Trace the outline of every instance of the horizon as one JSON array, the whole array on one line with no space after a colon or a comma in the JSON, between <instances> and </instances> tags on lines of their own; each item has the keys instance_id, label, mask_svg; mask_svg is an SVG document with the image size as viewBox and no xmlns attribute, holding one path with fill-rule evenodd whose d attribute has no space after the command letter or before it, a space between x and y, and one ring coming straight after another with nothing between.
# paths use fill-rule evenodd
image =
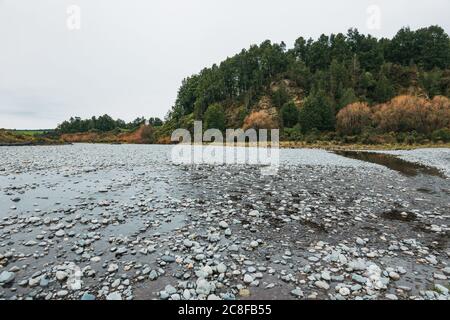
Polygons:
<instances>
[{"instance_id":1,"label":"horizon","mask_svg":"<svg viewBox=\"0 0 450 320\"><path fill-rule=\"evenodd\" d=\"M105 114L129 122L140 116L164 118L175 102L176 95L183 79L227 58L254 44L259 44L267 39L277 43L284 41L289 49L298 37L317 39L322 34L345 33L352 27L378 38L391 38L404 26L414 30L432 25L439 25L449 34L450 25L445 13L450 9L450 2L443 0L435 0L425 5L418 1L349 1L344 5L325 0L307 4L286 0L276 4L267 1L249 2L240 5L237 13L235 9L238 4L234 0L227 3L210 3L204 0L177 2L176 6L183 9L176 12L171 11L171 4L161 1L151 4L140 1L131 9L118 0L103 7L104 1L78 1L80 28L69 29L74 13L69 0L56 4L48 0L30 4L23 1L2 0L0 4L2 18L0 32L5 48L0 58L0 66L3 70L0 79L0 128L23 130L44 130L40 128L55 128L63 121L76 116L84 119ZM378 5L380 10L380 26L370 30L367 20L370 16L370 5ZM222 12L219 18L215 12Z\"/></svg>"}]
</instances>

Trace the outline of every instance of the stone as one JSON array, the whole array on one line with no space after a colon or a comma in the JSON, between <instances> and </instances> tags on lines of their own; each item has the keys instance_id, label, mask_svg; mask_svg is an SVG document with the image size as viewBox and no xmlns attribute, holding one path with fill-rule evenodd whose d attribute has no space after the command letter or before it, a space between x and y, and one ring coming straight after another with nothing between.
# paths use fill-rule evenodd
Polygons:
<instances>
[{"instance_id":1,"label":"stone","mask_svg":"<svg viewBox=\"0 0 450 320\"><path fill-rule=\"evenodd\" d=\"M8 284L14 281L15 277L15 273L7 271L4 271L0 273L0 284Z\"/></svg>"},{"instance_id":2,"label":"stone","mask_svg":"<svg viewBox=\"0 0 450 320\"><path fill-rule=\"evenodd\" d=\"M175 257L167 255L163 255L161 258L161 260L167 263L171 263L175 262Z\"/></svg>"},{"instance_id":3,"label":"stone","mask_svg":"<svg viewBox=\"0 0 450 320\"><path fill-rule=\"evenodd\" d=\"M392 280L397 281L400 279L400 275L397 273L395 272L391 272L390 271L389 276Z\"/></svg>"},{"instance_id":4,"label":"stone","mask_svg":"<svg viewBox=\"0 0 450 320\"><path fill-rule=\"evenodd\" d=\"M315 286L322 289L327 290L330 288L329 284L324 281L316 281L315 284Z\"/></svg>"},{"instance_id":5,"label":"stone","mask_svg":"<svg viewBox=\"0 0 450 320\"><path fill-rule=\"evenodd\" d=\"M81 298L82 301L92 301L96 300L96 297L93 295L89 293L84 293Z\"/></svg>"},{"instance_id":6,"label":"stone","mask_svg":"<svg viewBox=\"0 0 450 320\"><path fill-rule=\"evenodd\" d=\"M196 293L198 294L209 295L212 290L211 284L206 280L202 278L200 279L198 279L196 283Z\"/></svg>"},{"instance_id":7,"label":"stone","mask_svg":"<svg viewBox=\"0 0 450 320\"><path fill-rule=\"evenodd\" d=\"M225 273L227 269L227 266L225 264L221 263L217 265L216 268L217 272L220 273Z\"/></svg>"},{"instance_id":8,"label":"stone","mask_svg":"<svg viewBox=\"0 0 450 320\"><path fill-rule=\"evenodd\" d=\"M57 280L59 281L63 281L67 279L68 275L66 272L62 271L57 271L55 275Z\"/></svg>"},{"instance_id":9,"label":"stone","mask_svg":"<svg viewBox=\"0 0 450 320\"><path fill-rule=\"evenodd\" d=\"M296 297L300 298L304 296L304 295L303 291L299 288L297 286L297 288L291 291L291 294Z\"/></svg>"},{"instance_id":10,"label":"stone","mask_svg":"<svg viewBox=\"0 0 450 320\"><path fill-rule=\"evenodd\" d=\"M243 278L244 283L249 284L253 282L254 281L253 277L248 274L244 275L244 280Z\"/></svg>"},{"instance_id":11,"label":"stone","mask_svg":"<svg viewBox=\"0 0 450 320\"><path fill-rule=\"evenodd\" d=\"M177 291L177 289L171 285L167 285L165 288L165 292L167 292L167 294L172 295L176 293Z\"/></svg>"},{"instance_id":12,"label":"stone","mask_svg":"<svg viewBox=\"0 0 450 320\"><path fill-rule=\"evenodd\" d=\"M346 287L343 287L339 289L339 294L343 296L348 296L350 293L350 289Z\"/></svg>"},{"instance_id":13,"label":"stone","mask_svg":"<svg viewBox=\"0 0 450 320\"><path fill-rule=\"evenodd\" d=\"M110 264L108 267L107 271L110 273L116 272L118 269L119 268L117 264Z\"/></svg>"},{"instance_id":14,"label":"stone","mask_svg":"<svg viewBox=\"0 0 450 320\"><path fill-rule=\"evenodd\" d=\"M67 296L69 293L67 290L61 290L56 293L57 296L62 298Z\"/></svg>"},{"instance_id":15,"label":"stone","mask_svg":"<svg viewBox=\"0 0 450 320\"><path fill-rule=\"evenodd\" d=\"M113 293L109 293L106 297L106 300L113 301L117 301L122 300L122 295L118 292L111 292Z\"/></svg>"},{"instance_id":16,"label":"stone","mask_svg":"<svg viewBox=\"0 0 450 320\"><path fill-rule=\"evenodd\" d=\"M219 227L221 227L223 229L227 229L229 227L228 223L224 221L220 221L219 223Z\"/></svg>"},{"instance_id":17,"label":"stone","mask_svg":"<svg viewBox=\"0 0 450 320\"><path fill-rule=\"evenodd\" d=\"M186 239L183 241L183 245L188 248L191 248L193 246L193 242L188 239Z\"/></svg>"},{"instance_id":18,"label":"stone","mask_svg":"<svg viewBox=\"0 0 450 320\"><path fill-rule=\"evenodd\" d=\"M251 241L250 243L250 247L255 248L259 246L259 245L258 241Z\"/></svg>"},{"instance_id":19,"label":"stone","mask_svg":"<svg viewBox=\"0 0 450 320\"><path fill-rule=\"evenodd\" d=\"M55 233L56 238L57 237L64 237L65 235L65 231L61 229L59 230Z\"/></svg>"},{"instance_id":20,"label":"stone","mask_svg":"<svg viewBox=\"0 0 450 320\"><path fill-rule=\"evenodd\" d=\"M150 270L149 279L152 281L156 280L159 276L157 271L156 270L152 270L151 272Z\"/></svg>"},{"instance_id":21,"label":"stone","mask_svg":"<svg viewBox=\"0 0 450 320\"><path fill-rule=\"evenodd\" d=\"M445 287L439 284L435 284L435 290L440 293L444 295L448 295L449 291L450 290Z\"/></svg>"}]
</instances>

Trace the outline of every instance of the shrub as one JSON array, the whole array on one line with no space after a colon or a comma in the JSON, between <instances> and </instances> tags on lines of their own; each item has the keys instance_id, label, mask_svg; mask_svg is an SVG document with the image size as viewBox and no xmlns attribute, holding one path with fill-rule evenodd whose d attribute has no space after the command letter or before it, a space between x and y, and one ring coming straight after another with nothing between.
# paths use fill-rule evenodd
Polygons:
<instances>
[{"instance_id":1,"label":"shrub","mask_svg":"<svg viewBox=\"0 0 450 320\"><path fill-rule=\"evenodd\" d=\"M437 142L439 141L446 142L450 142L450 129L448 128L444 128L442 129L436 130L433 132L431 137L433 141Z\"/></svg>"},{"instance_id":2,"label":"shrub","mask_svg":"<svg viewBox=\"0 0 450 320\"><path fill-rule=\"evenodd\" d=\"M278 128L278 125L276 120L265 110L260 110L262 111L255 111L253 112L245 118L243 128L244 130L251 129L253 129L252 128L257 130L262 129L273 129Z\"/></svg>"},{"instance_id":3,"label":"shrub","mask_svg":"<svg viewBox=\"0 0 450 320\"><path fill-rule=\"evenodd\" d=\"M337 131L339 134L350 135L360 134L364 128L370 126L371 122L371 111L367 104L358 102L349 105L340 111L337 116Z\"/></svg>"},{"instance_id":4,"label":"shrub","mask_svg":"<svg viewBox=\"0 0 450 320\"><path fill-rule=\"evenodd\" d=\"M415 131L422 134L431 134L433 131L450 126L450 107L449 98L438 96L431 100L415 96L404 95L396 97L386 104L380 105L375 108L374 120L377 127L383 132L410 132Z\"/></svg>"}]
</instances>

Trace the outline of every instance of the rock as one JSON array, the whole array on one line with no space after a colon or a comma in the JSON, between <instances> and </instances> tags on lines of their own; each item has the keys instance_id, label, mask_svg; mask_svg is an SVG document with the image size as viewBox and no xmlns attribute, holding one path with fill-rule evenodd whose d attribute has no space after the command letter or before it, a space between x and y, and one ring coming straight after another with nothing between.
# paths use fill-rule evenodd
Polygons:
<instances>
[{"instance_id":1,"label":"rock","mask_svg":"<svg viewBox=\"0 0 450 320\"><path fill-rule=\"evenodd\" d=\"M65 235L65 231L61 229L59 230L55 233L56 238L57 237L64 237Z\"/></svg>"},{"instance_id":2,"label":"rock","mask_svg":"<svg viewBox=\"0 0 450 320\"><path fill-rule=\"evenodd\" d=\"M67 290L61 290L56 293L57 296L62 298L67 296L69 293Z\"/></svg>"},{"instance_id":3,"label":"rock","mask_svg":"<svg viewBox=\"0 0 450 320\"><path fill-rule=\"evenodd\" d=\"M323 271L321 274L321 278L327 281L330 281L331 280L331 276L329 272L327 271Z\"/></svg>"},{"instance_id":4,"label":"rock","mask_svg":"<svg viewBox=\"0 0 450 320\"><path fill-rule=\"evenodd\" d=\"M239 290L239 295L242 297L249 297L250 295L250 290L245 288L243 288Z\"/></svg>"},{"instance_id":5,"label":"rock","mask_svg":"<svg viewBox=\"0 0 450 320\"><path fill-rule=\"evenodd\" d=\"M228 223L224 221L220 221L219 224L219 226L223 229L227 229L229 227Z\"/></svg>"},{"instance_id":6,"label":"rock","mask_svg":"<svg viewBox=\"0 0 450 320\"><path fill-rule=\"evenodd\" d=\"M183 298L186 300L190 300L191 296L191 294L190 290L186 289L183 291Z\"/></svg>"},{"instance_id":7,"label":"rock","mask_svg":"<svg viewBox=\"0 0 450 320\"><path fill-rule=\"evenodd\" d=\"M445 287L439 284L435 284L435 290L440 293L444 295L448 295L449 291L450 290Z\"/></svg>"},{"instance_id":8,"label":"rock","mask_svg":"<svg viewBox=\"0 0 450 320\"><path fill-rule=\"evenodd\" d=\"M183 245L188 248L191 248L193 246L193 242L188 239L186 239L183 241Z\"/></svg>"},{"instance_id":9,"label":"rock","mask_svg":"<svg viewBox=\"0 0 450 320\"><path fill-rule=\"evenodd\" d=\"M443 274L434 273L433 277L438 280L447 280L447 276L446 276Z\"/></svg>"},{"instance_id":10,"label":"rock","mask_svg":"<svg viewBox=\"0 0 450 320\"><path fill-rule=\"evenodd\" d=\"M251 241L250 243L250 247L255 248L259 246L259 245L258 241Z\"/></svg>"},{"instance_id":11,"label":"rock","mask_svg":"<svg viewBox=\"0 0 450 320\"><path fill-rule=\"evenodd\" d=\"M350 293L350 289L347 288L347 287L343 287L339 289L339 294L343 296L348 296Z\"/></svg>"},{"instance_id":12,"label":"rock","mask_svg":"<svg viewBox=\"0 0 450 320\"><path fill-rule=\"evenodd\" d=\"M225 264L221 263L217 265L216 268L218 273L225 273L227 269L227 266Z\"/></svg>"},{"instance_id":13,"label":"rock","mask_svg":"<svg viewBox=\"0 0 450 320\"><path fill-rule=\"evenodd\" d=\"M315 286L322 289L327 290L330 288L329 284L324 281L316 281L315 284Z\"/></svg>"},{"instance_id":14,"label":"rock","mask_svg":"<svg viewBox=\"0 0 450 320\"><path fill-rule=\"evenodd\" d=\"M389 276L392 280L397 281L400 279L400 275L397 273L395 272L391 272L390 271Z\"/></svg>"},{"instance_id":15,"label":"rock","mask_svg":"<svg viewBox=\"0 0 450 320\"><path fill-rule=\"evenodd\" d=\"M156 270L152 270L149 275L149 279L152 281L156 280L159 276L157 271Z\"/></svg>"},{"instance_id":16,"label":"rock","mask_svg":"<svg viewBox=\"0 0 450 320\"><path fill-rule=\"evenodd\" d=\"M116 272L118 269L119 268L117 264L110 264L108 267L107 271L110 273Z\"/></svg>"},{"instance_id":17,"label":"rock","mask_svg":"<svg viewBox=\"0 0 450 320\"><path fill-rule=\"evenodd\" d=\"M249 212L249 216L254 217L258 217L260 213L259 212L258 210L253 210Z\"/></svg>"},{"instance_id":18,"label":"rock","mask_svg":"<svg viewBox=\"0 0 450 320\"><path fill-rule=\"evenodd\" d=\"M398 297L396 295L392 294L386 294L386 299L391 300L398 300Z\"/></svg>"},{"instance_id":19,"label":"rock","mask_svg":"<svg viewBox=\"0 0 450 320\"><path fill-rule=\"evenodd\" d=\"M120 293L116 292L111 292L113 293L109 293L106 297L106 300L115 301L116 301L122 300L122 297Z\"/></svg>"},{"instance_id":20,"label":"rock","mask_svg":"<svg viewBox=\"0 0 450 320\"><path fill-rule=\"evenodd\" d=\"M68 274L66 272L62 271L57 271L55 275L57 280L59 281L63 281L67 279L68 278Z\"/></svg>"},{"instance_id":21,"label":"rock","mask_svg":"<svg viewBox=\"0 0 450 320\"><path fill-rule=\"evenodd\" d=\"M249 284L253 282L254 281L253 277L248 274L244 275L244 280L243 278L244 283Z\"/></svg>"},{"instance_id":22,"label":"rock","mask_svg":"<svg viewBox=\"0 0 450 320\"><path fill-rule=\"evenodd\" d=\"M119 286L121 282L120 279L116 279L111 285L112 288L115 288Z\"/></svg>"},{"instance_id":23,"label":"rock","mask_svg":"<svg viewBox=\"0 0 450 320\"><path fill-rule=\"evenodd\" d=\"M450 276L450 267L445 267L447 268L442 269L442 271L445 275Z\"/></svg>"},{"instance_id":24,"label":"rock","mask_svg":"<svg viewBox=\"0 0 450 320\"><path fill-rule=\"evenodd\" d=\"M96 297L93 295L89 293L84 293L82 297L81 296L81 300L86 301L91 301L96 300Z\"/></svg>"},{"instance_id":25,"label":"rock","mask_svg":"<svg viewBox=\"0 0 450 320\"><path fill-rule=\"evenodd\" d=\"M15 277L15 273L6 271L4 271L0 273L0 284L8 284L14 281Z\"/></svg>"},{"instance_id":26,"label":"rock","mask_svg":"<svg viewBox=\"0 0 450 320\"><path fill-rule=\"evenodd\" d=\"M366 284L368 279L364 277L357 274L353 274L352 276L352 280L358 283L362 284Z\"/></svg>"},{"instance_id":27,"label":"rock","mask_svg":"<svg viewBox=\"0 0 450 320\"><path fill-rule=\"evenodd\" d=\"M297 288L291 291L291 294L296 297L300 298L304 296L304 295L303 291L299 288L297 286Z\"/></svg>"},{"instance_id":28,"label":"rock","mask_svg":"<svg viewBox=\"0 0 450 320\"><path fill-rule=\"evenodd\" d=\"M163 255L161 258L161 260L167 263L171 263L175 262L176 258L175 260L175 257L167 255Z\"/></svg>"},{"instance_id":29,"label":"rock","mask_svg":"<svg viewBox=\"0 0 450 320\"><path fill-rule=\"evenodd\" d=\"M209 295L212 290L211 284L206 280L202 278L200 279L198 279L196 283L197 285L196 290L197 294Z\"/></svg>"},{"instance_id":30,"label":"rock","mask_svg":"<svg viewBox=\"0 0 450 320\"><path fill-rule=\"evenodd\" d=\"M171 285L168 285L166 286L164 291L168 293L166 294L172 295L176 293L177 291L177 289Z\"/></svg>"}]
</instances>

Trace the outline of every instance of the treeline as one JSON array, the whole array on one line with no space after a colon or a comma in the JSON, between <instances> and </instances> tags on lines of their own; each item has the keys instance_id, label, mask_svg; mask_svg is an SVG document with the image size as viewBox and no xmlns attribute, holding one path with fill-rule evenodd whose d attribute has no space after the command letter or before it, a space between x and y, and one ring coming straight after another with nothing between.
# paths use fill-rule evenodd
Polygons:
<instances>
[{"instance_id":1,"label":"treeline","mask_svg":"<svg viewBox=\"0 0 450 320\"><path fill-rule=\"evenodd\" d=\"M104 132L126 130L133 130L137 129L144 124L148 124L154 127L159 127L163 125L163 121L158 118L151 118L147 119L143 117L138 117L133 121L128 123L120 119L116 120L106 114L98 117L93 117L90 119L82 119L79 117L72 117L67 121L62 122L57 128L56 131L59 133L80 133L92 131L93 132Z\"/></svg>"},{"instance_id":2,"label":"treeline","mask_svg":"<svg viewBox=\"0 0 450 320\"><path fill-rule=\"evenodd\" d=\"M254 45L217 65L204 69L199 73L183 80L175 104L167 116L167 129L178 127L189 127L194 120L203 120L218 128L229 126L274 126L284 128L296 128L299 133L304 134L312 131L327 132L336 130L336 117L340 110L352 103L359 102L372 106L386 103L396 96L404 94L410 94L432 99L436 96L450 96L450 38L440 26L431 26L414 31L404 27L391 39L378 39L371 36L361 34L355 29L350 29L347 34L321 35L318 40L300 38L296 40L294 47L288 50L283 42L279 44L266 41L259 45ZM269 96L273 107L277 108L277 116L271 115L266 110L253 110L263 96ZM292 85L301 92L300 102L292 92ZM287 81L291 83L290 88L282 84ZM273 83L282 83L274 90Z\"/></svg>"}]
</instances>

